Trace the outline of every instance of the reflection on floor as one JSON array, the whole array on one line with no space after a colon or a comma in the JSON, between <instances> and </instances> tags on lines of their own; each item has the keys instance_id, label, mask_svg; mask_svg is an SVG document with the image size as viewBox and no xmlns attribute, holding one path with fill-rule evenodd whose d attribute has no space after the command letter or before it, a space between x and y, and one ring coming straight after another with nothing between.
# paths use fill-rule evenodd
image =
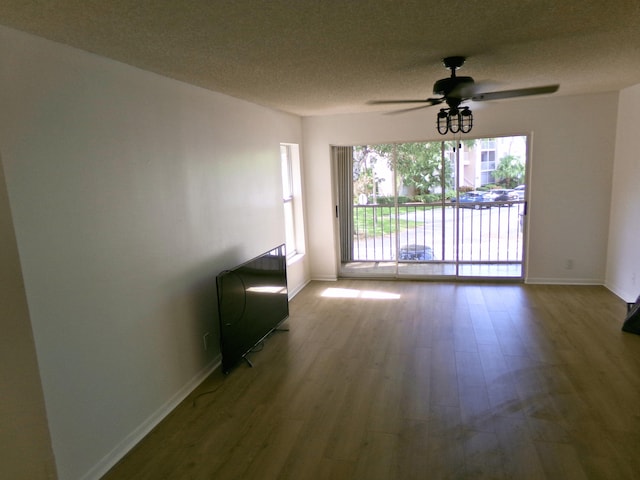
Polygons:
<instances>
[{"instance_id":1,"label":"reflection on floor","mask_svg":"<svg viewBox=\"0 0 640 480\"><path fill-rule=\"evenodd\" d=\"M456 264L452 263L430 262L405 262L397 264L393 261L385 262L350 262L341 264L340 276L345 278L370 277L382 278L397 277L420 278L462 277L485 278L501 278L518 279L522 278L522 263L514 263L461 264L457 266L458 270L456 274Z\"/></svg>"}]
</instances>

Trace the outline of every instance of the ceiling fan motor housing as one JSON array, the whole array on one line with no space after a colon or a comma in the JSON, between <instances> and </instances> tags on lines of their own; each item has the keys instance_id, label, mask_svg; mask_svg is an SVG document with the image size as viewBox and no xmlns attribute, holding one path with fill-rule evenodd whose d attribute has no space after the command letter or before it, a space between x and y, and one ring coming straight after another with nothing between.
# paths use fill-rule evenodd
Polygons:
<instances>
[{"instance_id":1,"label":"ceiling fan motor housing","mask_svg":"<svg viewBox=\"0 0 640 480\"><path fill-rule=\"evenodd\" d=\"M460 76L456 77L452 77L441 79L435 82L433 89L433 94L441 95L446 97L451 96L463 97L463 92L470 87L473 87L474 81L472 77L464 76Z\"/></svg>"}]
</instances>

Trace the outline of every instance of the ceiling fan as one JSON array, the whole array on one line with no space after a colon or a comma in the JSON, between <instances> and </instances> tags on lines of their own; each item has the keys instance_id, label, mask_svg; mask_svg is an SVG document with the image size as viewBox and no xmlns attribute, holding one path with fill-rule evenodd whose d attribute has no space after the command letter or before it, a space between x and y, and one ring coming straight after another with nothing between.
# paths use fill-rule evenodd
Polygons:
<instances>
[{"instance_id":1,"label":"ceiling fan","mask_svg":"<svg viewBox=\"0 0 640 480\"><path fill-rule=\"evenodd\" d=\"M560 88L558 84L492 92L480 92L473 78L468 76L457 76L455 71L463 66L467 57L459 56L451 56L443 59L444 66L452 72L450 77L436 81L433 87L433 93L441 96L436 98L401 100L375 100L367 103L372 104L397 104L420 103L424 105L398 111L397 113L446 103L449 108L441 108L437 117L438 132L443 135L450 133L469 133L473 125L473 117L470 108L461 104L467 101L485 101L552 93L556 92Z\"/></svg>"}]
</instances>

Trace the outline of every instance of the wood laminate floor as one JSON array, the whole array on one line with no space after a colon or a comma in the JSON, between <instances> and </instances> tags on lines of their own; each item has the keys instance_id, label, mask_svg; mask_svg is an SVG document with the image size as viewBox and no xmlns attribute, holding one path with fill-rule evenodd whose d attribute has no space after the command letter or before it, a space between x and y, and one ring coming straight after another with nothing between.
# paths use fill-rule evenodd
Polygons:
<instances>
[{"instance_id":1,"label":"wood laminate floor","mask_svg":"<svg viewBox=\"0 0 640 480\"><path fill-rule=\"evenodd\" d=\"M336 282L312 282L290 302L289 332L271 335L262 350L250 356L254 369L242 364L227 377L217 371L103 478L107 480L208 479L296 479L385 479L638 479L640 473L640 337L620 331L626 304L603 287L346 280Z\"/></svg>"}]
</instances>

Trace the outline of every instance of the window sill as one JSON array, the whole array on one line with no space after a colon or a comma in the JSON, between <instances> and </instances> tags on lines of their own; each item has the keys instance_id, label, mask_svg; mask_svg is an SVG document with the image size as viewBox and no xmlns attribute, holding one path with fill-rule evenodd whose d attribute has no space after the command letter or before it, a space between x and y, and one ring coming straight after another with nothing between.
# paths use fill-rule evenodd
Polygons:
<instances>
[{"instance_id":1,"label":"window sill","mask_svg":"<svg viewBox=\"0 0 640 480\"><path fill-rule=\"evenodd\" d=\"M303 259L305 255L304 253L297 253L287 258L287 266L290 266L296 263L297 263Z\"/></svg>"}]
</instances>

